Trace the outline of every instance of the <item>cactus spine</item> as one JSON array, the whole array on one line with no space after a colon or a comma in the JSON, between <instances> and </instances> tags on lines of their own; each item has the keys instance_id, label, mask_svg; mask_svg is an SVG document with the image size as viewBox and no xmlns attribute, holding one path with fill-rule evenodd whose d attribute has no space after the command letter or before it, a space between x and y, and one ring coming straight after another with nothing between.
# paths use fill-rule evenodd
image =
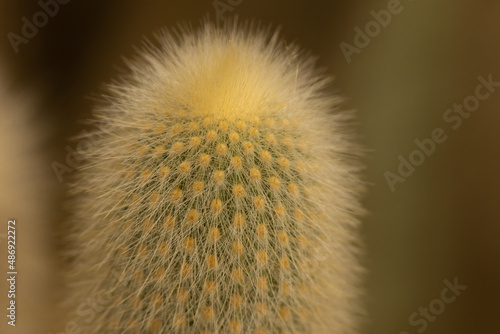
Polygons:
<instances>
[{"instance_id":1,"label":"cactus spine","mask_svg":"<svg viewBox=\"0 0 500 334\"><path fill-rule=\"evenodd\" d=\"M355 243L360 183L356 175L358 168L350 155L357 152L345 128L346 113L331 112L337 100L321 93L327 80L315 74L312 60L301 56L296 48L284 47L276 36L250 26L236 25L220 29L207 24L198 32L184 32L179 40L169 35L160 36L161 48L150 47L138 60L130 63L131 74L109 87L109 102L96 113L102 135L98 147L88 154L88 162L74 186L77 205L72 236L74 263L70 276L75 288L71 298L75 307L88 297L106 293L100 298L106 306L91 323L79 322L85 333L352 333L356 328L358 266Z\"/></svg>"}]
</instances>

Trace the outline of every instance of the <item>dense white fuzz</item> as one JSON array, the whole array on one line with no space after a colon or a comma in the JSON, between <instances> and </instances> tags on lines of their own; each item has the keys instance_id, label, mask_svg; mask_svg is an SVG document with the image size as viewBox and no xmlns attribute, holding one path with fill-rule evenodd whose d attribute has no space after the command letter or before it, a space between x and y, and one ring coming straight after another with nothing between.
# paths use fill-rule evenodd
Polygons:
<instances>
[{"instance_id":1,"label":"dense white fuzz","mask_svg":"<svg viewBox=\"0 0 500 334\"><path fill-rule=\"evenodd\" d=\"M85 333L355 333L359 305L358 296L357 221L355 215L361 211L358 200L361 187L357 174L359 168L353 158L358 154L345 125L350 115L333 109L338 100L323 93L327 80L315 74L312 59L302 56L296 47L286 46L278 38L250 25L219 28L206 24L199 32L183 31L176 37L166 34L159 38L160 48L149 45L137 60L129 63L131 74L110 86L108 103L97 112L97 124L103 135L98 147L87 156L88 162L74 186L76 211L72 239L73 268L69 277L74 287L70 300L76 305L89 296L107 292L108 305L91 323L80 322Z\"/></svg>"}]
</instances>

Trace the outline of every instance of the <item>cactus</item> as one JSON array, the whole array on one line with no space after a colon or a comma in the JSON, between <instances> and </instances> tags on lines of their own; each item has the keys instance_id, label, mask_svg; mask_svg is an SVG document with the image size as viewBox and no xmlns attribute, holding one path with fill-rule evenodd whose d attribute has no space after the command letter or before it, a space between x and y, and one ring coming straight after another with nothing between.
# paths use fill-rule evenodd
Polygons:
<instances>
[{"instance_id":1,"label":"cactus","mask_svg":"<svg viewBox=\"0 0 500 334\"><path fill-rule=\"evenodd\" d=\"M75 313L73 318L85 333L355 333L359 309L359 270L356 233L361 185L358 177L357 148L346 128L349 113L333 111L338 101L323 92L328 80L314 71L314 61L302 54L297 47L284 45L276 35L251 25L233 24L221 28L206 24L198 32L183 31L175 37L166 33L159 37L159 48L149 44L136 60L128 63L131 73L108 87L108 102L97 111L96 121L101 133L98 145L86 155L87 161L73 187L76 205L71 243L72 268L69 276L74 288L70 296L74 311L87 297L103 302L92 321Z\"/></svg>"}]
</instances>

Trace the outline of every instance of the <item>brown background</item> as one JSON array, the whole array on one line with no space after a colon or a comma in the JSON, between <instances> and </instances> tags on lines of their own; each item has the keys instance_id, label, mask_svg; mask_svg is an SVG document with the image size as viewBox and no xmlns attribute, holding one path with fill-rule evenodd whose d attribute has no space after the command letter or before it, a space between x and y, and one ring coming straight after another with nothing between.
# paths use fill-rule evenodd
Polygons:
<instances>
[{"instance_id":1,"label":"brown background","mask_svg":"<svg viewBox=\"0 0 500 334\"><path fill-rule=\"evenodd\" d=\"M469 286L465 292L428 326L425 333L499 333L500 326L497 318L500 312L499 195L500 182L499 91L493 94L455 132L441 119L445 110L474 92L479 74L500 80L500 19L500 3L491 1L441 0L401 0L403 10L348 64L339 46L341 42L353 43L355 26L362 27L373 19L369 11L386 9L388 1L308 1L292 0L282 1L244 0L224 17L236 15L243 19L251 18L281 26L284 39L297 43L320 57L318 63L335 77L335 91L346 98L344 108L358 110L358 129L364 145L370 149L365 176L370 186L364 202L370 213L365 218L362 233L366 246L365 264L368 269L366 280L368 320L363 330L365 334L417 332L408 322L409 315L439 297L444 285L443 280L457 277L460 283ZM19 53L15 53L7 38L9 32L20 33L23 16L32 17L40 8L36 1L8 1L0 3L0 56L10 75L12 88L35 95L37 103L35 123L43 125L47 133L42 149L48 160L64 163L67 138L87 128L81 121L89 117L93 102L92 97L98 95L102 83L117 75L123 66L122 56L133 56L133 47L160 28L174 26L180 22L191 22L195 27L206 14L214 19L215 11L212 1L174 1L74 0L60 8L59 13L26 45L20 45ZM383 175L386 170L396 172L399 154L407 157L416 147L413 140L427 138L436 126L445 129L448 139L402 184L397 184L395 193L391 192ZM55 236L66 213L63 208L65 182L60 183L47 163L48 190L44 199L52 210L45 220ZM59 240L55 237L49 240L55 258Z\"/></svg>"}]
</instances>

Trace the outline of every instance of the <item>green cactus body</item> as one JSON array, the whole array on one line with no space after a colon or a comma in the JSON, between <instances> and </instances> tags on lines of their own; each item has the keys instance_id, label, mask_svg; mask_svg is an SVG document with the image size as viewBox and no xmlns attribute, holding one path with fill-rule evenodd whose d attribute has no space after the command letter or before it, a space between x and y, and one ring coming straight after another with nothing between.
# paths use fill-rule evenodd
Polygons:
<instances>
[{"instance_id":1,"label":"green cactus body","mask_svg":"<svg viewBox=\"0 0 500 334\"><path fill-rule=\"evenodd\" d=\"M207 25L200 33L187 33L178 43L171 37L162 37L163 49L150 53L131 65L133 74L110 88L110 103L97 113L103 139L87 157L88 161L74 187L77 193L72 273L75 290L70 297L76 303L105 291L104 308L91 323L78 321L86 333L353 333L358 305L356 249L354 245L356 221L352 214L360 211L358 202L359 182L350 155L355 150L344 129L345 113L330 113L334 101L319 93L326 82L311 73L312 61L295 59L293 52L280 46L275 36L270 38L264 33L236 27L217 29Z\"/></svg>"}]
</instances>

